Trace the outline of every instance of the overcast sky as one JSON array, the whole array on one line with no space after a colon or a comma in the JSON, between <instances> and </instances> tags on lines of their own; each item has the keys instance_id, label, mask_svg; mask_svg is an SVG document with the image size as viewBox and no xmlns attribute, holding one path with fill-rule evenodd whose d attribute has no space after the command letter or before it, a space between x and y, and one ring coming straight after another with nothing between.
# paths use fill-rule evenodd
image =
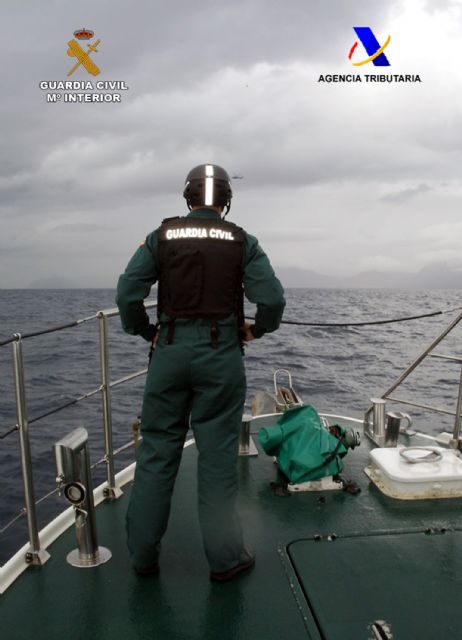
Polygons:
<instances>
[{"instance_id":1,"label":"overcast sky","mask_svg":"<svg viewBox=\"0 0 462 640\"><path fill-rule=\"evenodd\" d=\"M350 275L369 270L416 272L437 263L462 272L461 168L462 164L462 81L459 66L462 25L462 2L447 0L209 0L133 1L107 0L2 0L0 10L2 25L0 195L0 287L24 287L37 280L61 277L81 286L113 286L141 240L165 218L186 213L182 190L187 171L198 163L216 163L244 179L233 181L234 197L229 218L257 236L276 268L297 267L331 275ZM71 80L124 80L130 89L122 92L122 104L49 104L38 82L64 79L76 60L67 56L67 44L77 27L91 28L102 43L92 56L102 73L95 79L80 66ZM356 38L353 26L370 26L381 44L391 35L387 53L391 67L353 66L347 55ZM420 74L422 84L318 84L319 74ZM366 57L361 43L354 56Z\"/></svg>"}]
</instances>

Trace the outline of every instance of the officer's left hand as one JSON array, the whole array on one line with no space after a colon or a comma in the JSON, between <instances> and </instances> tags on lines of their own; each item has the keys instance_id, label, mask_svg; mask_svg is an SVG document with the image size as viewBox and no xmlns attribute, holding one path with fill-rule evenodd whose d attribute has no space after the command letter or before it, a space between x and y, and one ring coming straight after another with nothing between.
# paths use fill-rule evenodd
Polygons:
<instances>
[{"instance_id":1,"label":"officer's left hand","mask_svg":"<svg viewBox=\"0 0 462 640\"><path fill-rule=\"evenodd\" d=\"M251 331L250 329L251 323L247 321L245 321L243 325L240 327L240 331L244 341L248 342L255 339L255 337Z\"/></svg>"}]
</instances>

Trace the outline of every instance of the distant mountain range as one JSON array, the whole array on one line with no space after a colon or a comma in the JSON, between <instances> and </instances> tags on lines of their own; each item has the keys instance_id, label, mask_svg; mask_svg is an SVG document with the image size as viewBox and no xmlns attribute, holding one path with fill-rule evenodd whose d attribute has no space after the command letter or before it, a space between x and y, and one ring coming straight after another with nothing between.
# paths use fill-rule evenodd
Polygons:
<instances>
[{"instance_id":1,"label":"distant mountain range","mask_svg":"<svg viewBox=\"0 0 462 640\"><path fill-rule=\"evenodd\" d=\"M398 288L421 289L453 289L462 288L462 269L452 269L445 265L435 264L425 267L416 273L371 271L363 272L350 276L329 276L310 270L282 267L275 271L285 287L315 288Z\"/></svg>"},{"instance_id":2,"label":"distant mountain range","mask_svg":"<svg viewBox=\"0 0 462 640\"><path fill-rule=\"evenodd\" d=\"M462 288L462 269L451 268L444 264L434 264L421 269L418 273L369 271L350 276L330 276L311 270L289 267L274 267L277 275L285 287L290 288L395 288L424 289L455 289ZM58 288L66 289L73 288L94 288L85 282L79 283L63 277L50 277L33 281L25 288ZM108 283L108 288L115 288L115 283Z\"/></svg>"}]
</instances>

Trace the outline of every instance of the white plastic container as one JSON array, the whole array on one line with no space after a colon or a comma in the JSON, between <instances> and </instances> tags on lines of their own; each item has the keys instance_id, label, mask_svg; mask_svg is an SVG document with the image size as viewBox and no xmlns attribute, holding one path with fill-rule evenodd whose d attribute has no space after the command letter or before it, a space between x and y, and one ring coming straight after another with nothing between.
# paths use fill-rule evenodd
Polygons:
<instances>
[{"instance_id":1,"label":"white plastic container","mask_svg":"<svg viewBox=\"0 0 462 640\"><path fill-rule=\"evenodd\" d=\"M384 494L397 499L434 499L439 498L462 497L462 460L458 451L436 447L430 448L442 455L440 460L412 463L405 460L399 453L405 447L396 447L394 448L375 448L370 453L370 465L366 467L365 472L371 480ZM425 451L419 452L410 446L407 456L416 458L425 455Z\"/></svg>"}]
</instances>

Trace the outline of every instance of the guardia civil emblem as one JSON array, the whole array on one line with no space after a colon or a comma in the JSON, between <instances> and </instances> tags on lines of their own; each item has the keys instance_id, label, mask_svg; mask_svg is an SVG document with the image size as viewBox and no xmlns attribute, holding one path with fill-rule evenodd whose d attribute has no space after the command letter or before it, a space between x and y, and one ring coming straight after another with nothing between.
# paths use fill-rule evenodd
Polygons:
<instances>
[{"instance_id":1,"label":"guardia civil emblem","mask_svg":"<svg viewBox=\"0 0 462 640\"><path fill-rule=\"evenodd\" d=\"M68 77L74 73L78 67L82 65L89 74L96 76L100 73L100 69L98 67L90 57L90 54L98 51L97 47L102 40L98 39L92 44L87 44L87 50L85 51L76 40L90 40L94 35L94 31L84 28L75 31L74 35L76 39L73 39L68 42L68 56L77 58L77 61L67 74Z\"/></svg>"}]
</instances>

